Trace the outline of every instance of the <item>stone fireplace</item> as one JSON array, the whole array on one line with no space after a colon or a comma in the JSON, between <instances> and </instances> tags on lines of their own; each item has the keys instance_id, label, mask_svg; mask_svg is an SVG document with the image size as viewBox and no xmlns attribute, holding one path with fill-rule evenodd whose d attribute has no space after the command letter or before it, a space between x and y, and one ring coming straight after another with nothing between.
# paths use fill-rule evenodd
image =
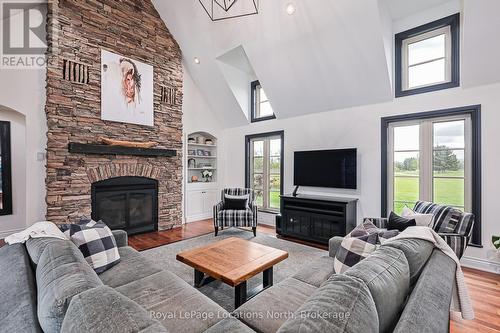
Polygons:
<instances>
[{"instance_id":1,"label":"stone fireplace","mask_svg":"<svg viewBox=\"0 0 500 333\"><path fill-rule=\"evenodd\" d=\"M94 221L102 220L112 229L120 229L125 230L130 234L149 232L154 231L158 229L158 182L153 179L141 177L118 177L92 183L91 190L92 211L91 216Z\"/></svg>"},{"instance_id":2,"label":"stone fireplace","mask_svg":"<svg viewBox=\"0 0 500 333\"><path fill-rule=\"evenodd\" d=\"M183 78L180 49L151 2L130 0L106 0L92 1L66 0L48 2L47 36L49 44L47 60L46 114L47 118L47 165L46 185L47 219L59 224L77 222L84 216L107 219L113 228L129 227L129 232L139 232L158 229L169 229L182 223L182 84ZM154 127L101 120L101 50L105 50L146 63L153 66L153 91ZM159 144L155 148L172 150L176 153L169 156L159 155L116 154L108 150L98 154L94 152L71 151L71 144L101 145L101 137L136 142L154 141ZM84 65L89 79L78 83L66 79L63 70L68 61ZM161 97L166 86L176 95L167 101Z\"/></svg>"}]
</instances>

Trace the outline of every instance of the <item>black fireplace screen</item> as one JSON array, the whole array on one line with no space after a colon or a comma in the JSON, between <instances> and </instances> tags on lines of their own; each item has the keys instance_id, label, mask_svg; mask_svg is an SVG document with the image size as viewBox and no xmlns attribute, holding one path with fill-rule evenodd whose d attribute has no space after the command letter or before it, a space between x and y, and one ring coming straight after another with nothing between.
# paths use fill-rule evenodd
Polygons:
<instances>
[{"instance_id":1,"label":"black fireplace screen","mask_svg":"<svg viewBox=\"0 0 500 333\"><path fill-rule=\"evenodd\" d=\"M126 230L129 234L133 234L157 230L158 228L158 184L156 180L140 177L119 177L97 182L92 184L92 219L97 221L101 220L107 224L111 229L121 229Z\"/></svg>"}]
</instances>

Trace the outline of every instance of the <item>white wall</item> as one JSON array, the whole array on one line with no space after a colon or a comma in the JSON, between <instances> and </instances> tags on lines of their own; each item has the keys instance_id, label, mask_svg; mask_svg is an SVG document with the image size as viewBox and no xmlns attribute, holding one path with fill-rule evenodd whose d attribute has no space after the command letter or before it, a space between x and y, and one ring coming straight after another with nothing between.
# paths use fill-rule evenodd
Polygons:
<instances>
[{"instance_id":1,"label":"white wall","mask_svg":"<svg viewBox=\"0 0 500 333\"><path fill-rule=\"evenodd\" d=\"M223 155L224 144L221 139L222 133L222 129L221 124L215 113L211 110L188 71L184 67L183 98L183 136L184 148L186 145L186 139L188 134L195 132L206 132L216 137L218 141L217 143L218 165L217 183L214 188L219 188L222 169L222 164L221 159ZM186 176L187 172L186 160L184 157L183 162L183 176L184 180L183 185L183 221L186 221L186 190L188 187ZM187 153L184 150L184 155Z\"/></svg>"},{"instance_id":2,"label":"white wall","mask_svg":"<svg viewBox=\"0 0 500 333\"><path fill-rule=\"evenodd\" d=\"M12 179L12 189L13 215L0 216L0 239L9 234L16 232L20 229L24 228L26 224L26 161L26 125L24 115L15 111L0 106L0 121L6 121L10 122L11 140Z\"/></svg>"},{"instance_id":3,"label":"white wall","mask_svg":"<svg viewBox=\"0 0 500 333\"><path fill-rule=\"evenodd\" d=\"M284 130L285 153L284 160L284 192L293 191L293 152L299 150L330 148L343 148L354 147L358 149L358 163L359 167L358 190L335 190L304 188L303 191L345 196L359 197L358 208L358 221L367 216L380 216L381 196L381 158L380 131L381 117L479 104L482 104L482 199L482 217L483 249L469 247L465 255L464 263L480 268L493 270L496 266L485 261L487 250L492 248L490 240L492 234L499 234L498 214L496 209L500 179L497 171L500 160L497 147L500 140L500 83L466 90L458 88L396 99L392 102L333 111L287 119L255 123L250 125L225 130L223 137L225 148L224 185L229 186L244 186L245 170L244 135L280 130Z\"/></svg>"}]
</instances>

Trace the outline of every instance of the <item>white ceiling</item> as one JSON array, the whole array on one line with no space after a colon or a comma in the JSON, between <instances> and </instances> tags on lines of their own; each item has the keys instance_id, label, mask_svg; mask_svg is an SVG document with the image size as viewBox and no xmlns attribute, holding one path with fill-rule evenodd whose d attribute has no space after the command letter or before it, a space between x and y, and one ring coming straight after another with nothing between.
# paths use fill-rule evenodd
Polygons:
<instances>
[{"instance_id":1,"label":"white ceiling","mask_svg":"<svg viewBox=\"0 0 500 333\"><path fill-rule=\"evenodd\" d=\"M240 61L241 72L254 73L264 87L278 118L285 118L299 115L387 101L393 99L393 91L391 82L393 22L416 14L421 11L432 12L433 7L440 6L450 0L274 0L260 0L260 14L216 22L212 22L197 0L153 0L154 5L181 47L187 69L212 109L219 117L225 127L239 126L249 123L243 96L235 94L233 84L218 58L234 65ZM286 14L285 8L291 1L298 8L293 16ZM500 0L461 0L472 2L489 2L491 6ZM483 12L470 14L469 22L477 20ZM200 65L194 64L194 56L201 60ZM237 55L246 54L246 60ZM235 49L239 52L229 52Z\"/></svg>"}]
</instances>

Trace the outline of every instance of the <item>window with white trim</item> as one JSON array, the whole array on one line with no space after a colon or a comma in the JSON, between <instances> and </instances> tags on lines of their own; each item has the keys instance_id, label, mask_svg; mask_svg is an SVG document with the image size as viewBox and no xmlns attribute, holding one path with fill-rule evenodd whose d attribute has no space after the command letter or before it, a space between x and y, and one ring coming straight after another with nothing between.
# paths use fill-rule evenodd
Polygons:
<instances>
[{"instance_id":1,"label":"window with white trim","mask_svg":"<svg viewBox=\"0 0 500 333\"><path fill-rule=\"evenodd\" d=\"M404 121L391 123L388 128L387 164L388 184L388 211L394 211L399 214L405 205L412 208L417 200L423 200L452 206L464 211L471 211L472 207L471 146L471 136L472 128L470 114L453 116Z\"/></svg>"},{"instance_id":2,"label":"window with white trim","mask_svg":"<svg viewBox=\"0 0 500 333\"><path fill-rule=\"evenodd\" d=\"M396 97L398 97L427 92L459 86L459 38L460 15L456 14L400 33L395 36L395 81Z\"/></svg>"},{"instance_id":3,"label":"window with white trim","mask_svg":"<svg viewBox=\"0 0 500 333\"><path fill-rule=\"evenodd\" d=\"M247 187L254 189L256 197L256 204L261 210L270 211L279 211L280 207L280 196L282 192L282 174L283 135L280 131L269 135L263 135L247 136L247 163L248 167L246 184L247 182Z\"/></svg>"},{"instance_id":4,"label":"window with white trim","mask_svg":"<svg viewBox=\"0 0 500 333\"><path fill-rule=\"evenodd\" d=\"M449 25L414 37L403 40L402 52L403 62L403 90L413 89L452 81L451 80L451 29Z\"/></svg>"},{"instance_id":5,"label":"window with white trim","mask_svg":"<svg viewBox=\"0 0 500 333\"><path fill-rule=\"evenodd\" d=\"M275 115L270 102L259 81L255 81L251 83L251 95L252 99L251 104L251 121L253 122L265 120L275 119Z\"/></svg>"}]
</instances>

